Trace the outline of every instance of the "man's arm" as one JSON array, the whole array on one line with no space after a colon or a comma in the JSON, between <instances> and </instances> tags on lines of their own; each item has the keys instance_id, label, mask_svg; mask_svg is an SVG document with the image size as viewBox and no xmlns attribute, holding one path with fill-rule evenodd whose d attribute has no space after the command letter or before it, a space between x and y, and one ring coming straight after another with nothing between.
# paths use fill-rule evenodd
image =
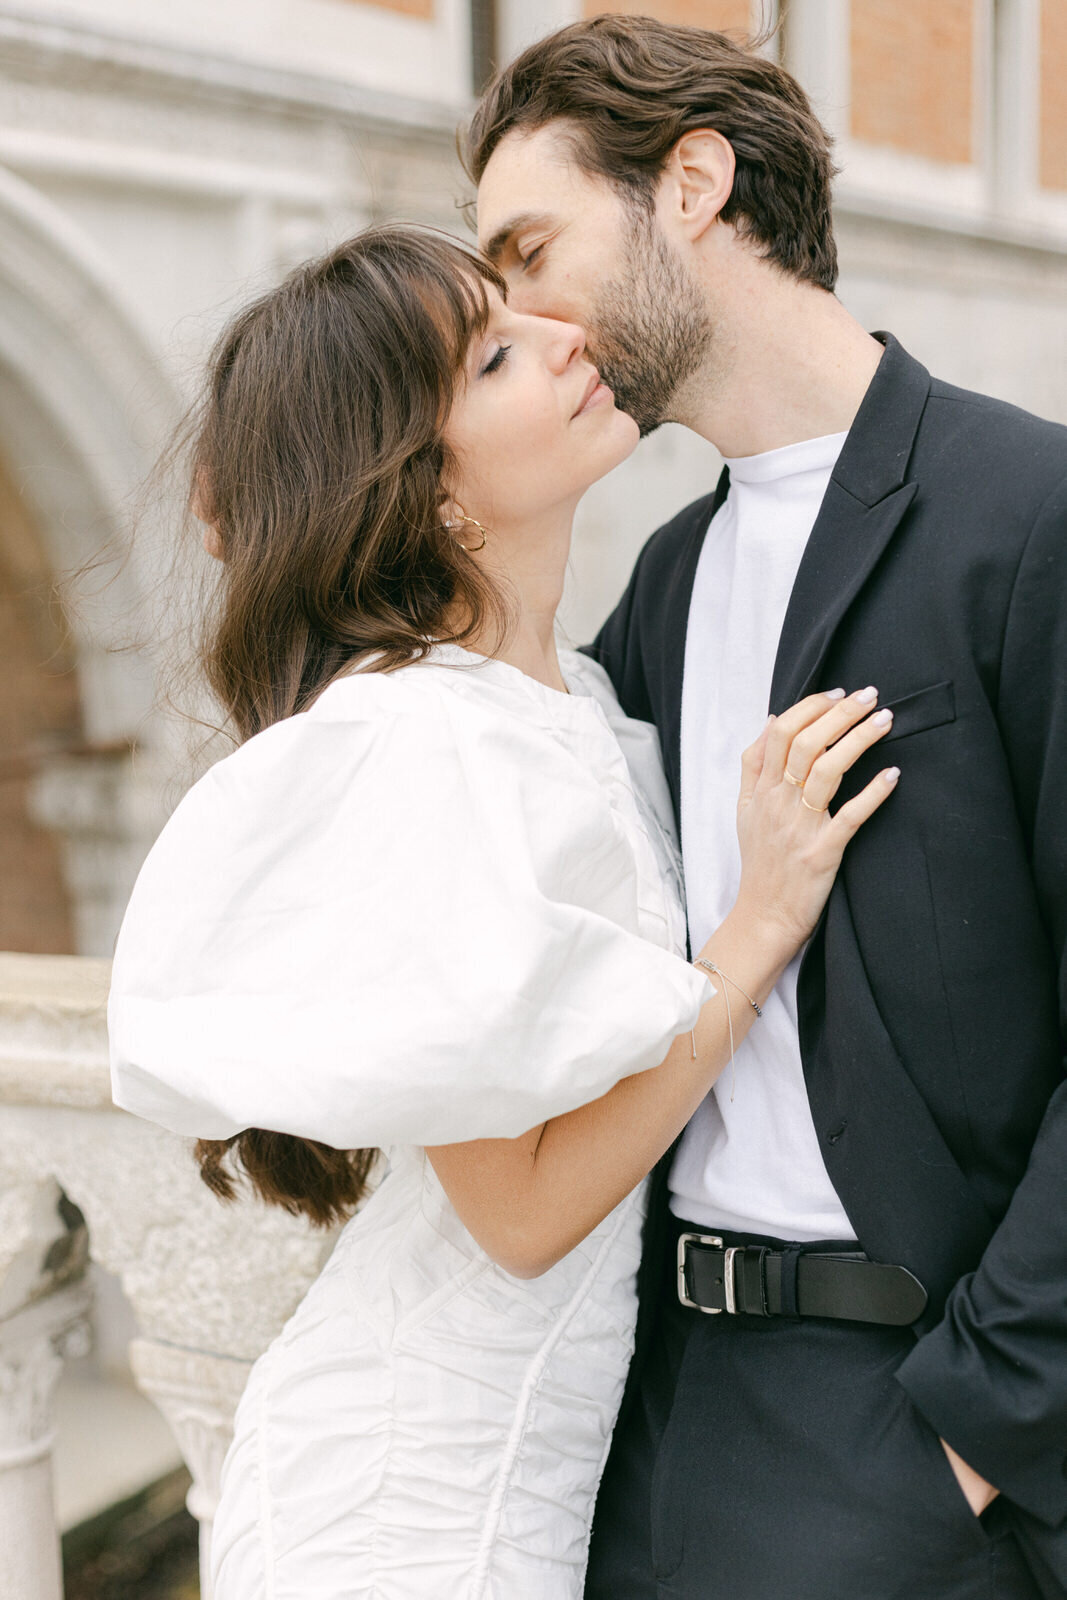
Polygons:
<instances>
[{"instance_id":1,"label":"man's arm","mask_svg":"<svg viewBox=\"0 0 1067 1600\"><path fill-rule=\"evenodd\" d=\"M963 1279L950 1294L943 1321L919 1341L898 1372L898 1378L924 1415L971 1469L1038 1518L1053 1525L1067 1513L1067 1088L1062 1076L1064 1043L1067 1038L1067 479L1047 501L1031 533L1018 570L1005 631L999 698L999 715L1038 895L1058 973L1062 1079L1049 1103L1022 1180L976 1271Z\"/></svg>"},{"instance_id":2,"label":"man's arm","mask_svg":"<svg viewBox=\"0 0 1067 1600\"><path fill-rule=\"evenodd\" d=\"M729 479L724 470L714 491L690 503L652 534L641 550L625 593L591 645L583 647L585 653L602 665L608 673L624 711L633 718L658 723L655 684L657 674L662 678L665 651L679 628L684 632L693 577L703 538L714 513L725 498Z\"/></svg>"},{"instance_id":3,"label":"man's arm","mask_svg":"<svg viewBox=\"0 0 1067 1600\"><path fill-rule=\"evenodd\" d=\"M602 666L608 674L625 714L646 721L654 720L645 679L635 620L635 602L644 562L649 548L650 540L639 555L627 587L615 608L601 628L592 644L581 647L583 651Z\"/></svg>"}]
</instances>

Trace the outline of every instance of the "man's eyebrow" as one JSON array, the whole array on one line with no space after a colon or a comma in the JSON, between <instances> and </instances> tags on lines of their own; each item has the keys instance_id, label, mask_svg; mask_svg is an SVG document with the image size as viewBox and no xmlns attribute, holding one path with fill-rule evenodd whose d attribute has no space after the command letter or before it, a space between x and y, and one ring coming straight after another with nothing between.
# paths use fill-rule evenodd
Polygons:
<instances>
[{"instance_id":1,"label":"man's eyebrow","mask_svg":"<svg viewBox=\"0 0 1067 1600\"><path fill-rule=\"evenodd\" d=\"M544 224L549 220L545 213L524 212L514 215L506 220L492 235L484 248L483 254L494 263L499 260L506 246L515 234L531 226Z\"/></svg>"}]
</instances>

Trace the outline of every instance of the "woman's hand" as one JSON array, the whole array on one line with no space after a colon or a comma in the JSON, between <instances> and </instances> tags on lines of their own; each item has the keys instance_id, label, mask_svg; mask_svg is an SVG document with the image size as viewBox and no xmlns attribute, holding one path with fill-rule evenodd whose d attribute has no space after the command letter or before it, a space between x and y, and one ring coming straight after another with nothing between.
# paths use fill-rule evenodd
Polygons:
<instances>
[{"instance_id":1,"label":"woman's hand","mask_svg":"<svg viewBox=\"0 0 1067 1600\"><path fill-rule=\"evenodd\" d=\"M870 687L847 697L821 694L807 698L769 722L758 740L743 755L737 829L743 862L736 911L784 940L794 954L813 932L841 862L844 849L861 826L892 793L900 773L896 767L887 768L831 816L828 808L847 772L863 754L887 734L893 723L891 710L872 713L878 692Z\"/></svg>"}]
</instances>

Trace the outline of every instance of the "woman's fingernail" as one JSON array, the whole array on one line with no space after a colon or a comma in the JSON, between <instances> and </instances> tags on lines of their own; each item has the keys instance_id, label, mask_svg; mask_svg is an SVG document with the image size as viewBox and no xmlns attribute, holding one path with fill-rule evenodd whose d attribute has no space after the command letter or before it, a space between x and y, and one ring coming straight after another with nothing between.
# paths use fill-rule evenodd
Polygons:
<instances>
[{"instance_id":1,"label":"woman's fingernail","mask_svg":"<svg viewBox=\"0 0 1067 1600\"><path fill-rule=\"evenodd\" d=\"M846 690L841 686L830 691L826 692L826 698L833 700L839 700L845 698L846 694Z\"/></svg>"},{"instance_id":2,"label":"woman's fingernail","mask_svg":"<svg viewBox=\"0 0 1067 1600\"><path fill-rule=\"evenodd\" d=\"M883 709L874 715L871 719L871 724L876 727L887 727L893 722L893 712L889 709Z\"/></svg>"},{"instance_id":3,"label":"woman's fingernail","mask_svg":"<svg viewBox=\"0 0 1067 1600\"><path fill-rule=\"evenodd\" d=\"M873 686L869 686L856 694L857 702L864 705L874 704L877 700L878 696L878 690Z\"/></svg>"},{"instance_id":4,"label":"woman's fingernail","mask_svg":"<svg viewBox=\"0 0 1067 1600\"><path fill-rule=\"evenodd\" d=\"M895 767L886 770L883 775L887 784L892 785L896 783L900 775L900 769Z\"/></svg>"}]
</instances>

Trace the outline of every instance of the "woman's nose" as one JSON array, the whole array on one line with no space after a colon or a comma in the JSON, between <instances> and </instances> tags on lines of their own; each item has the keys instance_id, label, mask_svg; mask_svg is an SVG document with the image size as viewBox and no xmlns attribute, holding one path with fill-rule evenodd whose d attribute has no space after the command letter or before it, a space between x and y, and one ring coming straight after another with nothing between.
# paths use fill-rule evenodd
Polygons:
<instances>
[{"instance_id":1,"label":"woman's nose","mask_svg":"<svg viewBox=\"0 0 1067 1600\"><path fill-rule=\"evenodd\" d=\"M553 321L548 326L549 336L548 361L553 370L562 372L568 368L571 363L580 358L584 351L586 343L586 337L583 329L579 325L567 322Z\"/></svg>"}]
</instances>

